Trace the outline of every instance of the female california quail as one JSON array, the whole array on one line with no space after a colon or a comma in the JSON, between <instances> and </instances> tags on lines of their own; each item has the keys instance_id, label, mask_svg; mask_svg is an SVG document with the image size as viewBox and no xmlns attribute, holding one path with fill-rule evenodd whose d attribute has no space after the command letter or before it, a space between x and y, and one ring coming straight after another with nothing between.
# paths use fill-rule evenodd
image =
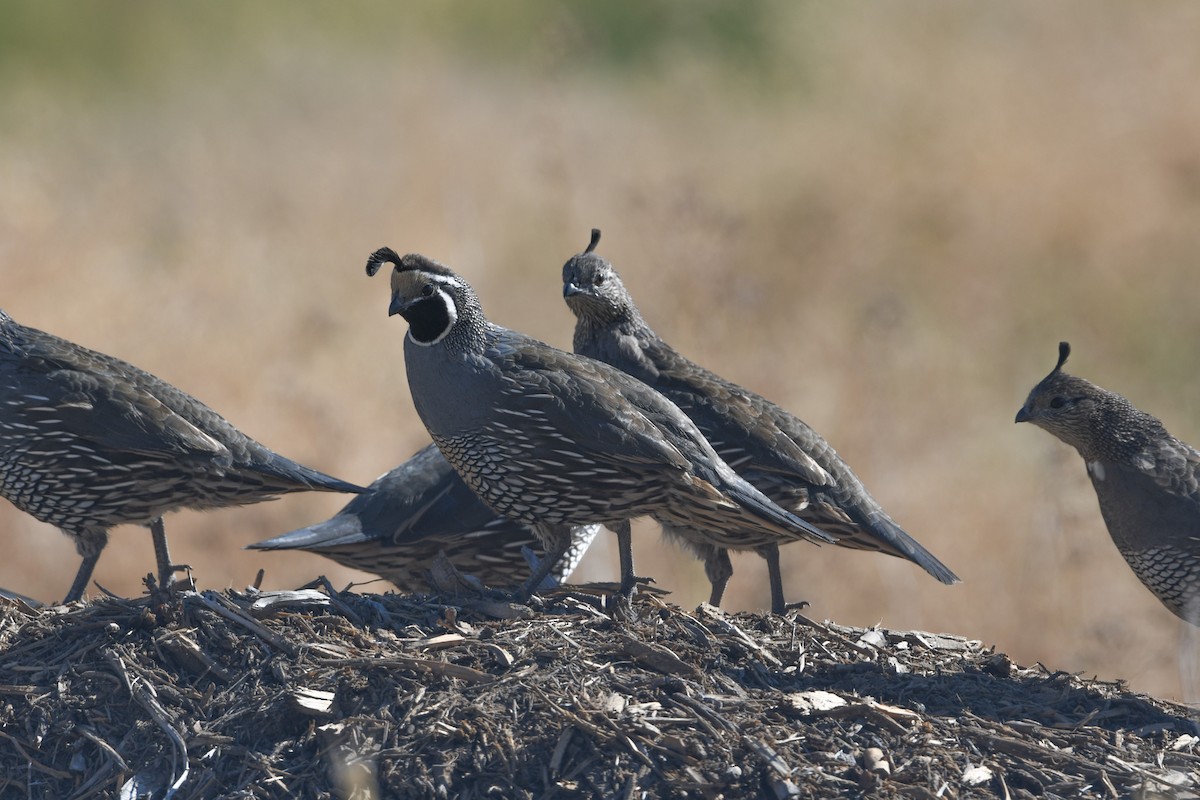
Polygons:
<instances>
[{"instance_id":1,"label":"female california quail","mask_svg":"<svg viewBox=\"0 0 1200 800\"><path fill-rule=\"evenodd\" d=\"M208 509L259 502L286 493L309 490L359 492L363 489L283 458L243 434L200 401L137 367L19 323L0 310L0 494L22 510L72 536L83 560L65 601L80 600L112 527L126 523L145 524L152 529L160 585L167 586L174 577L161 516L179 508Z\"/></svg>"},{"instance_id":2,"label":"female california quail","mask_svg":"<svg viewBox=\"0 0 1200 800\"><path fill-rule=\"evenodd\" d=\"M564 299L577 318L573 344L575 352L613 365L650 385L684 410L729 466L775 502L835 537L839 546L886 553L913 561L943 583L957 583L958 578L887 515L836 451L807 424L764 398L717 375L680 355L647 325L613 266L594 252L601 232L594 229L589 247L563 266ZM733 568L725 548L716 546L700 531L668 526L667 533L687 544L704 560L712 588L710 603L718 606ZM785 606L776 543L757 547L769 565L773 609L779 614Z\"/></svg>"},{"instance_id":3,"label":"female california quail","mask_svg":"<svg viewBox=\"0 0 1200 800\"><path fill-rule=\"evenodd\" d=\"M1068 342L1061 342L1056 367L1033 388L1014 421L1034 423L1076 449L1083 458L1111 538L1139 580L1173 613L1194 625L1200 622L1200 452L1169 434L1160 420L1134 407L1123 397L1061 370L1071 351Z\"/></svg>"},{"instance_id":4,"label":"female california quail","mask_svg":"<svg viewBox=\"0 0 1200 800\"><path fill-rule=\"evenodd\" d=\"M323 555L341 564L381 576L407 593L429 590L428 574L435 559L443 553L458 570L492 587L518 587L531 563L545 557L536 534L528 526L493 513L466 485L432 443L405 462L381 476L329 520L248 546L258 550L305 550ZM578 564L601 526L587 525L573 528L567 553L550 575L551 585L563 584Z\"/></svg>"},{"instance_id":5,"label":"female california quail","mask_svg":"<svg viewBox=\"0 0 1200 800\"><path fill-rule=\"evenodd\" d=\"M485 316L473 288L445 266L416 253L402 257L384 247L369 258L366 271L372 276L385 262L393 265L389 314L400 314L410 323L404 346L407 374L416 410L444 456L475 492L496 512L534 527L548 554L525 587L527 593L537 586L566 550L571 526L600 523L617 530L620 542L622 594L627 597L635 584L629 542L629 518L651 514L674 525L704 530L721 546L754 546L801 539L823 542L831 538L777 506L729 468L677 406L641 382L603 363L564 352L524 335L492 324Z\"/></svg>"}]
</instances>

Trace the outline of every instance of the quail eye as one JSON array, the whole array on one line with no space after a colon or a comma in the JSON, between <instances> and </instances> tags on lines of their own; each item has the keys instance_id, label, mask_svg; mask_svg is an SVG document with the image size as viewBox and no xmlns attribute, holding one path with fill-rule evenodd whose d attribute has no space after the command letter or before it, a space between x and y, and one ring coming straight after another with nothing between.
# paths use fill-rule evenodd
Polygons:
<instances>
[{"instance_id":1,"label":"quail eye","mask_svg":"<svg viewBox=\"0 0 1200 800\"><path fill-rule=\"evenodd\" d=\"M598 286L603 284L605 281L607 276L603 273L598 273L595 277L594 284Z\"/></svg>"},{"instance_id":2,"label":"quail eye","mask_svg":"<svg viewBox=\"0 0 1200 800\"><path fill-rule=\"evenodd\" d=\"M422 296L427 297L434 295L435 289L432 284L427 284L423 286L421 292Z\"/></svg>"},{"instance_id":3,"label":"quail eye","mask_svg":"<svg viewBox=\"0 0 1200 800\"><path fill-rule=\"evenodd\" d=\"M1062 408L1065 404L1065 400L1062 396L1057 396L1052 399L1050 403L1050 407L1054 409L1058 409Z\"/></svg>"}]
</instances>

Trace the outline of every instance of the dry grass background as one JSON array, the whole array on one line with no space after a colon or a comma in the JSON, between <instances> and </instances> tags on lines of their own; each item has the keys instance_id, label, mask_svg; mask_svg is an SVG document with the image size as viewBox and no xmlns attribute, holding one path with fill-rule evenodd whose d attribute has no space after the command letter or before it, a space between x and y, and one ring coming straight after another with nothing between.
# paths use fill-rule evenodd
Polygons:
<instances>
[{"instance_id":1,"label":"dry grass background","mask_svg":"<svg viewBox=\"0 0 1200 800\"><path fill-rule=\"evenodd\" d=\"M1182 4L747 4L735 15L718 6L665 3L590 7L533 2L499 12L482 3L405 6L210 3L190 8L141 3L92 9L14 2L0 46L0 305L17 319L131 361L192 392L278 452L364 484L425 444L404 380L401 321L386 318L387 281L363 277L364 257L381 244L426 253L459 269L477 288L492 319L569 348L572 318L560 299L559 268L601 226L602 252L618 266L653 326L686 354L790 408L824 433L901 523L965 579L948 589L900 560L798 544L784 551L791 597L812 600L812 614L848 624L949 631L994 643L1020 661L1127 680L1137 689L1179 698L1180 627L1134 579L1107 537L1080 459L1043 432L1011 422L1028 389L1051 368L1060 338L1075 345L1071 368L1158 414L1179 437L1200 444L1196 254L1200 252L1200 5ZM265 566L270 587L295 585L323 571L338 583L362 577L315 557L243 553L242 545L329 516L344 499L310 494L236 511L173 514L167 524L175 554L209 587L246 585ZM69 540L4 504L0 585L50 601L64 593L78 562ZM640 566L687 607L707 596L701 566L666 548L648 525L636 537ZM153 561L146 532L117 529L95 577L115 593L134 594ZM768 604L761 561L739 557L727 604L735 610ZM616 556L607 536L586 560L581 579L614 576Z\"/></svg>"}]
</instances>

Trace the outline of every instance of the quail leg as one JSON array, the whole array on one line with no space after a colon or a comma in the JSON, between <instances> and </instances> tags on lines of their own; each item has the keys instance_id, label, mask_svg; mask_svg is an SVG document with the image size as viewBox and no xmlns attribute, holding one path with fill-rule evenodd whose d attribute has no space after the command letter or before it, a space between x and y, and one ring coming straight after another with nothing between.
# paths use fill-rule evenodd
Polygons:
<instances>
[{"instance_id":1,"label":"quail leg","mask_svg":"<svg viewBox=\"0 0 1200 800\"><path fill-rule=\"evenodd\" d=\"M619 620L630 620L634 617L632 599L639 579L634 572L632 545L631 523L626 519L611 530L617 535L621 579L619 593L613 600L609 611Z\"/></svg>"},{"instance_id":2,"label":"quail leg","mask_svg":"<svg viewBox=\"0 0 1200 800\"><path fill-rule=\"evenodd\" d=\"M767 561L770 582L772 601L772 613L782 614L791 609L802 609L810 604L806 601L799 601L795 603L788 604L785 599L781 572L779 547L775 545L769 545L758 548L759 554Z\"/></svg>"},{"instance_id":3,"label":"quail leg","mask_svg":"<svg viewBox=\"0 0 1200 800\"><path fill-rule=\"evenodd\" d=\"M570 526L538 525L535 530L544 547L545 554L523 586L519 596L521 600L528 600L538 589L563 557L571 543Z\"/></svg>"},{"instance_id":4,"label":"quail leg","mask_svg":"<svg viewBox=\"0 0 1200 800\"><path fill-rule=\"evenodd\" d=\"M467 592L480 592L483 588L483 584L473 576L465 574L456 567L444 550L440 550L430 566L428 578L431 587L438 593L452 595L460 595Z\"/></svg>"},{"instance_id":5,"label":"quail leg","mask_svg":"<svg viewBox=\"0 0 1200 800\"><path fill-rule=\"evenodd\" d=\"M107 530L102 528L88 527L81 530L64 531L74 538L75 547L82 560L76 576L63 602L68 603L81 600L84 592L92 576L100 555L106 546L108 539Z\"/></svg>"},{"instance_id":6,"label":"quail leg","mask_svg":"<svg viewBox=\"0 0 1200 800\"><path fill-rule=\"evenodd\" d=\"M706 575L710 581L711 589L709 604L715 607L719 607L729 580L733 573L731 561L727 550L723 548L714 548L705 556L705 567Z\"/></svg>"},{"instance_id":7,"label":"quail leg","mask_svg":"<svg viewBox=\"0 0 1200 800\"><path fill-rule=\"evenodd\" d=\"M99 551L84 556L76 576L63 603L69 603L80 600L89 582L100 555Z\"/></svg>"},{"instance_id":8,"label":"quail leg","mask_svg":"<svg viewBox=\"0 0 1200 800\"><path fill-rule=\"evenodd\" d=\"M159 587L164 590L168 589L174 582L174 575L177 571L191 569L186 565L173 565L169 555L168 546L163 521L160 517L151 522L150 527L155 550Z\"/></svg>"},{"instance_id":9,"label":"quail leg","mask_svg":"<svg viewBox=\"0 0 1200 800\"><path fill-rule=\"evenodd\" d=\"M652 578L638 576L634 571L633 559L631 525L630 520L626 520L611 529L617 535L621 577L619 593L613 609L618 617L626 619L633 619L632 599L638 584L649 584L654 582Z\"/></svg>"},{"instance_id":10,"label":"quail leg","mask_svg":"<svg viewBox=\"0 0 1200 800\"><path fill-rule=\"evenodd\" d=\"M522 546L521 551L521 555L532 570L539 570L543 559L531 548L527 546ZM552 569L550 574L546 576L538 587L538 591L552 590L559 588L562 584L559 579L553 574L554 570ZM564 558L569 557L564 554Z\"/></svg>"},{"instance_id":11,"label":"quail leg","mask_svg":"<svg viewBox=\"0 0 1200 800\"><path fill-rule=\"evenodd\" d=\"M620 595L627 600L631 600L637 585L641 583L649 584L654 582L652 578L647 578L636 575L634 571L633 558L631 524L629 520L625 520L612 529L618 540L621 579L620 584Z\"/></svg>"},{"instance_id":12,"label":"quail leg","mask_svg":"<svg viewBox=\"0 0 1200 800\"><path fill-rule=\"evenodd\" d=\"M767 563L768 569L772 603L772 612L776 614L783 614L787 608L783 590L779 551L778 546L764 546L758 550Z\"/></svg>"}]
</instances>

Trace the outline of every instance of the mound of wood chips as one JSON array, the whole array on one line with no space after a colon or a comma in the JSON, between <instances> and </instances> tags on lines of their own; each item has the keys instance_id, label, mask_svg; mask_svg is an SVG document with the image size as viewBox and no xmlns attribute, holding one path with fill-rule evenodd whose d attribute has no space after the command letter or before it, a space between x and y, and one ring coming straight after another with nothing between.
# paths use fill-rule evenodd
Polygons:
<instances>
[{"instance_id":1,"label":"mound of wood chips","mask_svg":"<svg viewBox=\"0 0 1200 800\"><path fill-rule=\"evenodd\" d=\"M635 620L614 623L595 594L566 590L546 596L535 610L495 596L433 597L339 593L327 589L280 593L188 591L165 603L111 598L69 607L34 609L19 600L0 600L0 797L75 798L673 797L1060 797L1195 796L1200 789L1200 743L1186 708L1126 691L1120 684L1091 681L1039 667L1025 669L976 641L940 634L841 627L801 616L729 615L705 605L689 613L651 594L638 597Z\"/></svg>"}]
</instances>

